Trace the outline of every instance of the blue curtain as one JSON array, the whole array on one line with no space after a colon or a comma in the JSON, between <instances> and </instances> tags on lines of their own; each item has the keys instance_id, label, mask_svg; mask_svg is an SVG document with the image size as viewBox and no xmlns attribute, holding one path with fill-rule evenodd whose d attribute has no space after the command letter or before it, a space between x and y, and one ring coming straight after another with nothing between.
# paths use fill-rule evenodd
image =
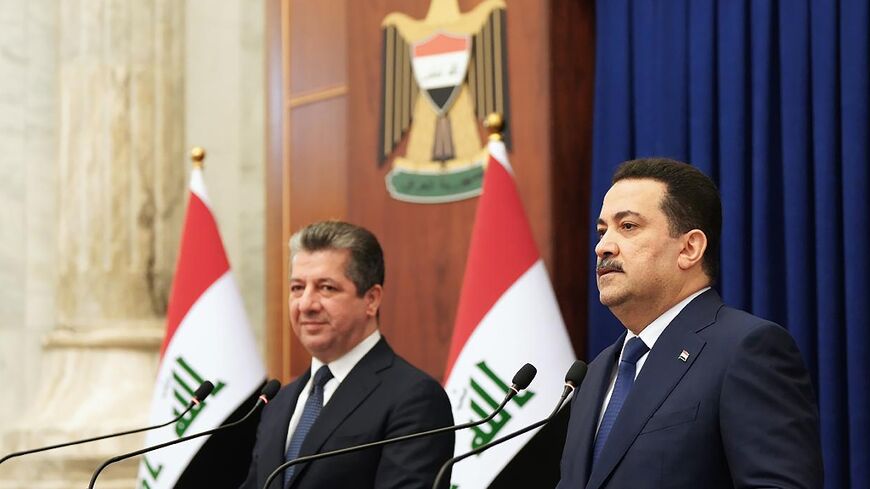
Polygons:
<instances>
[{"instance_id":1,"label":"blue curtain","mask_svg":"<svg viewBox=\"0 0 870 489\"><path fill-rule=\"evenodd\" d=\"M593 160L590 223L594 223L614 169L621 161L644 156L666 156L695 164L717 182L723 199L724 223L721 256L722 273L717 286L726 302L787 327L796 339L816 384L821 416L827 488L868 487L870 477L870 284L870 198L867 193L870 164L868 98L870 91L870 9L868 0L598 0ZM590 277L589 358L614 341L622 327L598 301L594 277ZM595 229L590 224L590 243L595 244Z\"/></svg>"}]
</instances>

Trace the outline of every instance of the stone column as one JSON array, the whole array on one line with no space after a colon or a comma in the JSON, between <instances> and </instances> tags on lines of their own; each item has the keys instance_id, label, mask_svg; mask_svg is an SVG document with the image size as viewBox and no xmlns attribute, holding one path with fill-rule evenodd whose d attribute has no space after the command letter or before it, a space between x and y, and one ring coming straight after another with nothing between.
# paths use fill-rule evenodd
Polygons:
<instances>
[{"instance_id":1,"label":"stone column","mask_svg":"<svg viewBox=\"0 0 870 489\"><path fill-rule=\"evenodd\" d=\"M57 199L58 203L56 327L44 338L43 375L34 406L3 438L5 450L23 449L146 425L169 291L184 210L187 164L184 147L184 2L173 0L66 0L59 7ZM142 447L142 436L131 436L10 460L0 467L0 488L55 488L86 487L92 471L105 458ZM138 462L135 458L103 473L98 484L100 488L133 488Z\"/></svg>"}]
</instances>

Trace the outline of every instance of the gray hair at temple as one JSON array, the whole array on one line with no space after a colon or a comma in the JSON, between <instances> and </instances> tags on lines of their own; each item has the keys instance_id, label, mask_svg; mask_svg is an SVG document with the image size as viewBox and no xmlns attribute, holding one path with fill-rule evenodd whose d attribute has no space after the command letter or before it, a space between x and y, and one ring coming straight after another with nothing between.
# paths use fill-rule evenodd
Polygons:
<instances>
[{"instance_id":1,"label":"gray hair at temple","mask_svg":"<svg viewBox=\"0 0 870 489\"><path fill-rule=\"evenodd\" d=\"M346 222L335 220L328 220L314 223L302 228L292 235L289 241L291 263L296 254L301 251L312 252L328 250L349 250L350 258L345 271L346 276L355 284L357 291L357 296L362 297L373 285L384 285L385 268L382 249L376 237L367 229Z\"/></svg>"}]
</instances>

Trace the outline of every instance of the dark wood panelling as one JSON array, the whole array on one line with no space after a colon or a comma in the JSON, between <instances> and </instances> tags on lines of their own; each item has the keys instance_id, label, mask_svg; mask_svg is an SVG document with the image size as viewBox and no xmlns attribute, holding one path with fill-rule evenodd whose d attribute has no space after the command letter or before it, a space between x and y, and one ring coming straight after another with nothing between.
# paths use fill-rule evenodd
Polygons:
<instances>
[{"instance_id":1,"label":"dark wood panelling","mask_svg":"<svg viewBox=\"0 0 870 489\"><path fill-rule=\"evenodd\" d=\"M289 25L289 41L285 47L289 55L290 79L285 102L286 117L289 125L286 135L289 141L286 164L289 169L289 207L284 210L289 214L284 244L285 248L290 234L310 223L324 219L347 219L347 148L345 136L347 125L347 95L328 95L337 87L347 87L347 39L346 2L342 0L291 0L288 7ZM303 372L310 363L310 357L290 331L288 315L284 327L284 341L289 343L289 370L282 373L286 381ZM287 301L284 295L285 311Z\"/></svg>"},{"instance_id":2,"label":"dark wood panelling","mask_svg":"<svg viewBox=\"0 0 870 489\"><path fill-rule=\"evenodd\" d=\"M347 183L348 179L346 130L347 114L345 97L338 97L294 108L291 117L291 160L292 168L290 220L291 233L312 222L325 219L345 219L348 205Z\"/></svg>"},{"instance_id":3,"label":"dark wood panelling","mask_svg":"<svg viewBox=\"0 0 870 489\"><path fill-rule=\"evenodd\" d=\"M285 238L283 201L285 182L283 149L284 141L284 97L281 0L267 0L265 7L265 35L266 57L265 69L266 95L266 172L265 261L266 285L265 289L266 311L265 337L268 373L272 377L281 377L284 370L283 362L285 357L283 335L286 322L285 299L285 259L283 242Z\"/></svg>"},{"instance_id":4,"label":"dark wood panelling","mask_svg":"<svg viewBox=\"0 0 870 489\"><path fill-rule=\"evenodd\" d=\"M284 58L291 82L282 87L284 123L284 167L273 163L278 156L270 150L269 176L283 182L284 209L269 210L269 225L277 224L276 211L284 215L282 241L276 245L277 232L268 233L269 287L275 289L277 269L286 275L284 264L275 262L290 231L320 218L344 218L367 227L380 237L387 259L386 293L381 315L382 330L399 353L437 378L443 375L477 199L442 205L420 205L398 202L388 196L383 180L391 165L379 167L376 156L380 94L381 21L388 12L399 11L417 19L425 16L430 0L285 1L285 14L290 28ZM590 157L592 64L592 1L552 0L548 2L509 2L507 13L511 110L512 160L521 196L531 222L534 236L551 274L575 346L583 346L585 306L588 167ZM269 348L270 356L280 352L281 360L270 359L270 369L279 364L284 380L305 368L308 360L295 340L287 337L285 297L280 298L281 305L269 304L269 321L285 321L269 327L269 339L289 345L286 349ZM329 90L340 94L297 106L292 101ZM277 205L275 185L267 185L269 206ZM468 11L480 1L461 0L461 11ZM346 86L346 96L333 89ZM275 99L270 95L270 115ZM277 300L270 289L269 301Z\"/></svg>"},{"instance_id":5,"label":"dark wood panelling","mask_svg":"<svg viewBox=\"0 0 870 489\"><path fill-rule=\"evenodd\" d=\"M578 358L585 358L586 340L587 296L592 252L589 248L589 233L594 229L589 219L589 196L592 152L592 129L594 74L594 1L559 0L550 2L550 73L550 97L552 101L550 142L552 154L551 192L552 212L551 216L553 251L550 272L561 310Z\"/></svg>"},{"instance_id":6,"label":"dark wood panelling","mask_svg":"<svg viewBox=\"0 0 870 489\"><path fill-rule=\"evenodd\" d=\"M510 157L522 201L530 221L534 237L548 270L553 270L552 253L553 248L551 210L551 176L554 171L549 140L551 130L549 114L551 107L549 92L550 77L557 74L551 73L548 40L548 2L511 2L507 11L509 63L509 91L511 99L511 134L513 141Z\"/></svg>"},{"instance_id":7,"label":"dark wood panelling","mask_svg":"<svg viewBox=\"0 0 870 489\"><path fill-rule=\"evenodd\" d=\"M347 80L346 63L348 45L347 38L346 0L292 0L290 10L290 80L289 89L292 96L319 90L332 86L345 84Z\"/></svg>"},{"instance_id":8,"label":"dark wood panelling","mask_svg":"<svg viewBox=\"0 0 870 489\"><path fill-rule=\"evenodd\" d=\"M441 205L408 204L391 199L386 190L384 178L391 165L379 167L376 160L381 82L380 78L381 22L386 13L400 11L417 18L425 16L428 2L382 1L378 2L350 2L348 17L356 20L349 25L349 40L354 52L349 61L350 94L349 112L353 127L348 136L349 145L353 150L349 166L350 219L369 228L380 237L387 261L386 292L381 317L382 331L400 354L438 379L443 375L476 203L476 199Z\"/></svg>"}]
</instances>

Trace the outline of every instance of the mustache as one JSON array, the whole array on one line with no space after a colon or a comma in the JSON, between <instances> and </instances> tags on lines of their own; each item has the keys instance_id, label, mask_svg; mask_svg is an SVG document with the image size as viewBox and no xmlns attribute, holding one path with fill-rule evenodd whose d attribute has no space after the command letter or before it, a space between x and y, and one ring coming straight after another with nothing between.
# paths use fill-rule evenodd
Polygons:
<instances>
[{"instance_id":1,"label":"mustache","mask_svg":"<svg viewBox=\"0 0 870 489\"><path fill-rule=\"evenodd\" d=\"M600 260L599 260L596 267L596 271L601 270L606 270L617 271L622 272L623 270L621 263L612 258L605 258Z\"/></svg>"},{"instance_id":2,"label":"mustache","mask_svg":"<svg viewBox=\"0 0 870 489\"><path fill-rule=\"evenodd\" d=\"M318 322L326 322L327 317L318 312L310 312L300 311L299 318L300 320Z\"/></svg>"}]
</instances>

